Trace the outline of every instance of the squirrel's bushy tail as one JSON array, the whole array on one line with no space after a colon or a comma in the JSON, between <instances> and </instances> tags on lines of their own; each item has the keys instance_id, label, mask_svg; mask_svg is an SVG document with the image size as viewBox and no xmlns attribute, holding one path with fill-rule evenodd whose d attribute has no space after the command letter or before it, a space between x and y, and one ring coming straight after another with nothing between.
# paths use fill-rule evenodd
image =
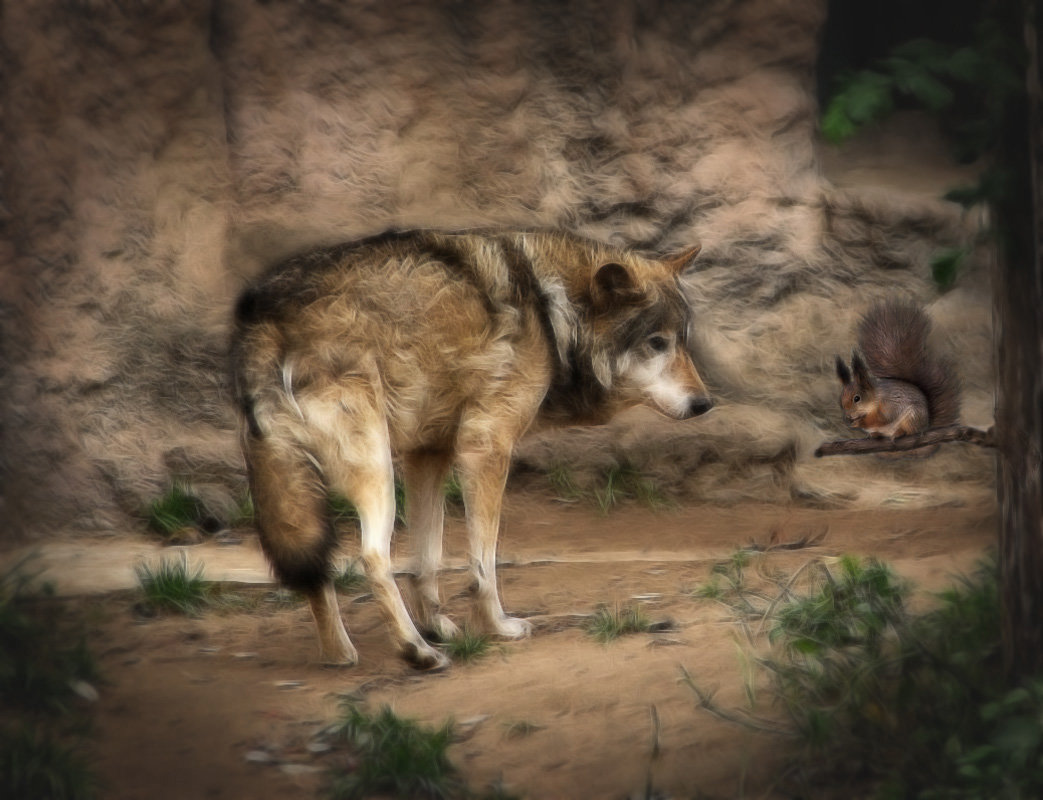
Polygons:
<instances>
[{"instance_id":1,"label":"squirrel's bushy tail","mask_svg":"<svg viewBox=\"0 0 1043 800\"><path fill-rule=\"evenodd\" d=\"M868 367L874 377L895 379L916 385L926 396L931 427L951 425L958 423L960 408L960 386L953 360L933 355L927 346L931 322L923 309L913 303L894 300L888 300L876 304L864 315L859 325L858 342Z\"/></svg>"}]
</instances>

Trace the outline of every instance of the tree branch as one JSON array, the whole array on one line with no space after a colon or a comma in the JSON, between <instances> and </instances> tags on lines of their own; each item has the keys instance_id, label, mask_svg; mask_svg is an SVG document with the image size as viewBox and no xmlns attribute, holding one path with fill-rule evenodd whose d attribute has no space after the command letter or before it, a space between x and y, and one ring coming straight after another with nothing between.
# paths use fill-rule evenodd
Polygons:
<instances>
[{"instance_id":1,"label":"tree branch","mask_svg":"<svg viewBox=\"0 0 1043 800\"><path fill-rule=\"evenodd\" d=\"M828 455L854 455L868 453L907 451L947 442L968 442L984 447L996 447L993 427L986 430L960 425L942 427L929 429L920 433L898 437L894 440L882 438L845 439L824 443L817 448L814 454L817 458Z\"/></svg>"}]
</instances>

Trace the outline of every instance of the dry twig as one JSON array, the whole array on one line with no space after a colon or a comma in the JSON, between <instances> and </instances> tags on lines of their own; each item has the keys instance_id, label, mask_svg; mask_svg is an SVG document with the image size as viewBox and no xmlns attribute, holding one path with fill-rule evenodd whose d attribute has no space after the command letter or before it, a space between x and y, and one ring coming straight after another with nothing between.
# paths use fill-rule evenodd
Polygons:
<instances>
[{"instance_id":1,"label":"dry twig","mask_svg":"<svg viewBox=\"0 0 1043 800\"><path fill-rule=\"evenodd\" d=\"M854 455L870 453L909 451L946 442L967 442L984 447L996 447L993 427L986 430L960 425L953 425L929 429L920 433L898 437L894 440L882 438L844 439L825 443L819 446L813 454L817 457L832 455Z\"/></svg>"}]
</instances>

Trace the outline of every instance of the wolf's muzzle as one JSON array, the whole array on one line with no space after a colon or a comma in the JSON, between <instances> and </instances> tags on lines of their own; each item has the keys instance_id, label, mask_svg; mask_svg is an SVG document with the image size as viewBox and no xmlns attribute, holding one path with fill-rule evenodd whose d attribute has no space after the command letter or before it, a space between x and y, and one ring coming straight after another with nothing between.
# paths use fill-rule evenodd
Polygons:
<instances>
[{"instance_id":1,"label":"wolf's muzzle","mask_svg":"<svg viewBox=\"0 0 1043 800\"><path fill-rule=\"evenodd\" d=\"M710 411L714 406L714 401L709 397L698 397L691 400L687 409L686 418L689 418L702 415Z\"/></svg>"}]
</instances>

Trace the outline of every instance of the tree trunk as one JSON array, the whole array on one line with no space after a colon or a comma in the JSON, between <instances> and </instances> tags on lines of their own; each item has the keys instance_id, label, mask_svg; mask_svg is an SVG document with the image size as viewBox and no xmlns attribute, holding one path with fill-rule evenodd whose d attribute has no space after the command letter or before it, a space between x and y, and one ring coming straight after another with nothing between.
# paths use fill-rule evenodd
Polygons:
<instances>
[{"instance_id":1,"label":"tree trunk","mask_svg":"<svg viewBox=\"0 0 1043 800\"><path fill-rule=\"evenodd\" d=\"M995 432L998 450L997 491L1001 512L1000 557L1004 660L1010 677L1015 680L1043 672L1043 423L1043 271L1041 267L1041 197L1040 169L1043 164L1043 144L1040 133L1041 105L1039 51L1040 40L1032 0L1008 0L1004 4L1011 12L1009 32L1019 38L1024 35L1028 53L1025 102L1008 102L1005 130L998 158L1009 183L1003 197L997 201L996 220L1000 241L994 289L997 342L997 395Z\"/></svg>"}]
</instances>

